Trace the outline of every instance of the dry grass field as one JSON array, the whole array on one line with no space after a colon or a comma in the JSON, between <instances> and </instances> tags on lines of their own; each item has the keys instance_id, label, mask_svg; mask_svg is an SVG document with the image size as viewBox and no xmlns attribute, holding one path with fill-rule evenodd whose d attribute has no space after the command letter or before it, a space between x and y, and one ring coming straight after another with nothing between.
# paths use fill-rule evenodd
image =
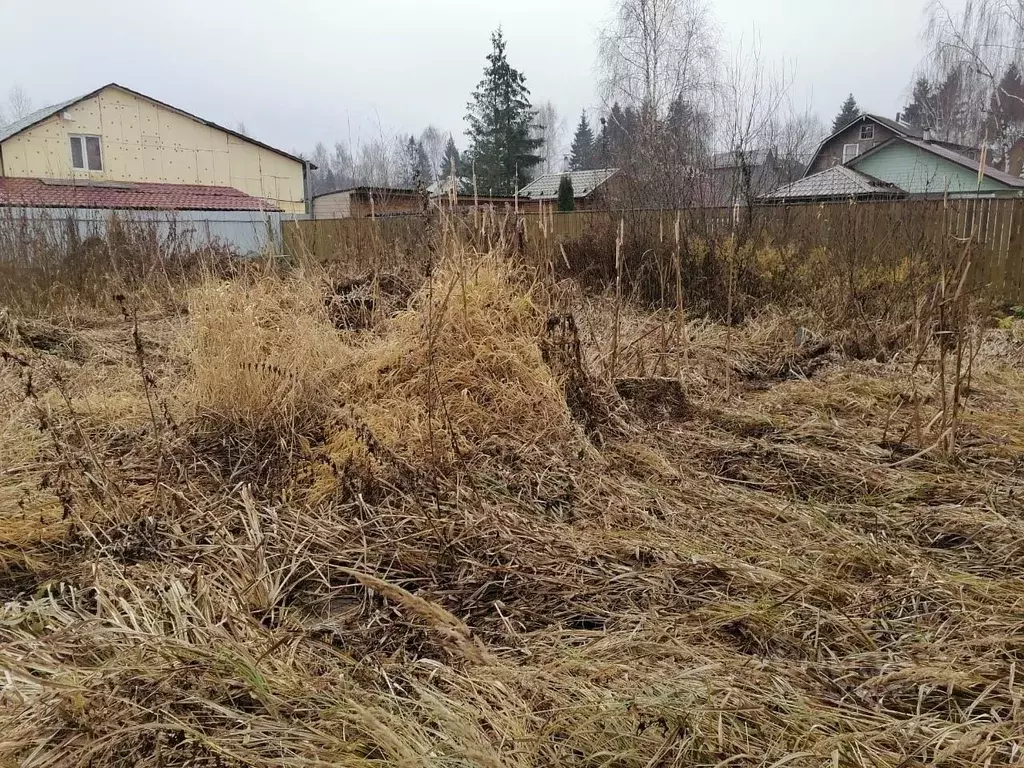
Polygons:
<instances>
[{"instance_id":1,"label":"dry grass field","mask_svg":"<svg viewBox=\"0 0 1024 768\"><path fill-rule=\"evenodd\" d=\"M538 278L500 253L450 247L423 283L392 277L338 286L322 269L265 267L187 282L160 305L118 296L107 309L3 310L0 321L0 764L34 766L785 766L992 766L1024 764L1024 323L1008 321L983 333L965 321L883 355L853 354L841 329L816 327L809 315L766 308L733 325L651 311ZM944 361L954 348L971 352L951 377Z\"/></svg>"}]
</instances>

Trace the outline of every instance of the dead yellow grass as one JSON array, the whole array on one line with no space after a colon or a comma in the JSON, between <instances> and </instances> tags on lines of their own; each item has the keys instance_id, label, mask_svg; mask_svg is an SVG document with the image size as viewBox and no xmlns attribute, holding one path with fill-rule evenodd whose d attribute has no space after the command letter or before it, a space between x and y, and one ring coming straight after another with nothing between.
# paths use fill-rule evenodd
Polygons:
<instances>
[{"instance_id":1,"label":"dead yellow grass","mask_svg":"<svg viewBox=\"0 0 1024 768\"><path fill-rule=\"evenodd\" d=\"M297 430L323 419L336 400L336 378L351 356L331 328L324 305L325 284L299 279L281 280L271 277L237 282L208 282L192 292L189 303L193 331L187 341L193 372L185 396L196 409L196 414L241 429L257 432Z\"/></svg>"},{"instance_id":2,"label":"dead yellow grass","mask_svg":"<svg viewBox=\"0 0 1024 768\"><path fill-rule=\"evenodd\" d=\"M689 402L684 414L626 398L615 414L621 425L590 436L563 394L570 381L549 359L549 288L542 289L496 254L454 253L399 313L358 331L335 329L323 302L327 282L315 275L260 275L193 288L187 318L141 319L110 318L93 328L60 329L62 345L3 336L0 385L0 745L0 764L65 765L441 766L996 765L1019 763L1024 753L1019 674L1024 518L1020 432L1024 372L1013 328L990 338L976 364L955 456L915 455L913 388L922 395L916 414L928 422L939 407L934 375L898 355L886 362L850 360L837 345L798 345L793 333L806 319L767 313L737 328L690 320L685 350L672 348L659 317L624 311L619 375L657 375L680 359ZM599 304L578 298L572 308L592 375L605 370L610 320ZM613 401L607 383L590 383Z\"/></svg>"},{"instance_id":3,"label":"dead yellow grass","mask_svg":"<svg viewBox=\"0 0 1024 768\"><path fill-rule=\"evenodd\" d=\"M194 375L187 385L197 415L251 431L303 432L328 429L323 448L335 461L343 464L349 451L364 452L352 438L358 426L366 426L377 443L411 463L448 463L471 451L499 450L510 444L560 445L571 439L573 431L561 386L542 358L541 348L546 316L531 297L531 290L507 263L485 255L461 272L456 257L443 262L409 308L383 320L372 332L338 331L324 307L325 281L267 279L253 283L210 283L194 293L190 304L194 330L190 345Z\"/></svg>"}]
</instances>

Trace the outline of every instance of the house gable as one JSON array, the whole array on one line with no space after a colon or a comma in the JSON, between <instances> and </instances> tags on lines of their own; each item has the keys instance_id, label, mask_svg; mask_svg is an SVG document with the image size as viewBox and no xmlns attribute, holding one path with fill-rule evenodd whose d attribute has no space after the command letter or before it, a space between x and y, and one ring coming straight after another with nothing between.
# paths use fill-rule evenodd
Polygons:
<instances>
[{"instance_id":1,"label":"house gable","mask_svg":"<svg viewBox=\"0 0 1024 768\"><path fill-rule=\"evenodd\" d=\"M831 135L822 142L808 166L804 175L809 176L844 163L844 148L848 145L857 145L856 154L861 155L899 135L889 121L881 121L871 115L863 114L844 128ZM862 138L862 126L871 125L871 137Z\"/></svg>"},{"instance_id":2,"label":"house gable","mask_svg":"<svg viewBox=\"0 0 1024 768\"><path fill-rule=\"evenodd\" d=\"M121 86L109 85L80 99L57 106L47 114L41 110L41 118L0 142L4 172L9 177L186 184L232 187L252 196L264 198L287 212L303 212L305 205L303 161ZM72 168L71 137L76 135L100 137L102 171Z\"/></svg>"}]
</instances>

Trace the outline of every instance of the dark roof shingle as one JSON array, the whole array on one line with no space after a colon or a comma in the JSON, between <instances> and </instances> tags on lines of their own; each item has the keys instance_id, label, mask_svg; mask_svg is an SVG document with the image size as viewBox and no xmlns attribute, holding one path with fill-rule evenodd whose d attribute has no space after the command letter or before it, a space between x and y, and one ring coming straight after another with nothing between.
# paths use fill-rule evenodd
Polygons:
<instances>
[{"instance_id":1,"label":"dark roof shingle","mask_svg":"<svg viewBox=\"0 0 1024 768\"><path fill-rule=\"evenodd\" d=\"M805 177L762 196L762 200L775 201L782 201L804 199L856 199L886 197L904 197L905 192L893 184L879 180L845 166L839 165Z\"/></svg>"},{"instance_id":2,"label":"dark roof shingle","mask_svg":"<svg viewBox=\"0 0 1024 768\"><path fill-rule=\"evenodd\" d=\"M575 171L563 173L554 173L542 175L521 189L518 194L522 197L538 200L557 199L558 187L563 175L568 175L572 182L574 197L578 199L590 194L617 173L617 169L599 169L595 170Z\"/></svg>"}]
</instances>

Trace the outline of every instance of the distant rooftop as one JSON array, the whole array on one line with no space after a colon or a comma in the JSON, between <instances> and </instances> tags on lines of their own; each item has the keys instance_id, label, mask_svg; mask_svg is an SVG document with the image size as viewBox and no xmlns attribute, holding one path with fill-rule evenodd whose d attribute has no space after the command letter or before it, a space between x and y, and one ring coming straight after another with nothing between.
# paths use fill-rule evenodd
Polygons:
<instances>
[{"instance_id":1,"label":"distant rooftop","mask_svg":"<svg viewBox=\"0 0 1024 768\"><path fill-rule=\"evenodd\" d=\"M141 210L280 211L273 203L246 194L232 187L138 182L114 182L40 179L13 177L0 177L0 207L59 208L82 208L124 210Z\"/></svg>"},{"instance_id":2,"label":"distant rooftop","mask_svg":"<svg viewBox=\"0 0 1024 768\"><path fill-rule=\"evenodd\" d=\"M771 154L771 150L765 149L752 149L743 151L732 151L717 153L712 156L712 167L715 169L735 168L741 165L741 156L745 161L746 165L751 168L759 167L766 164Z\"/></svg>"},{"instance_id":3,"label":"distant rooftop","mask_svg":"<svg viewBox=\"0 0 1024 768\"><path fill-rule=\"evenodd\" d=\"M381 195L405 195L421 194L423 193L412 187L402 186L355 185L319 193L313 196L314 199L330 195L349 192L352 193L368 193L372 192Z\"/></svg>"},{"instance_id":4,"label":"distant rooftop","mask_svg":"<svg viewBox=\"0 0 1024 768\"><path fill-rule=\"evenodd\" d=\"M597 170L574 171L563 173L552 173L543 175L531 182L519 191L519 196L536 200L556 199L561 178L566 175L570 177L573 187L574 197L578 199L589 195L615 175L619 169L599 169Z\"/></svg>"},{"instance_id":5,"label":"distant rooftop","mask_svg":"<svg viewBox=\"0 0 1024 768\"><path fill-rule=\"evenodd\" d=\"M904 197L905 193L898 187L890 183L879 180L845 166L837 165L821 172L805 177L762 196L762 200L779 202L815 199L859 199Z\"/></svg>"},{"instance_id":6,"label":"distant rooftop","mask_svg":"<svg viewBox=\"0 0 1024 768\"><path fill-rule=\"evenodd\" d=\"M430 196L449 195L453 190L458 194L463 189L472 188L472 178L449 176L442 179L438 179L428 186L426 191Z\"/></svg>"}]
</instances>

